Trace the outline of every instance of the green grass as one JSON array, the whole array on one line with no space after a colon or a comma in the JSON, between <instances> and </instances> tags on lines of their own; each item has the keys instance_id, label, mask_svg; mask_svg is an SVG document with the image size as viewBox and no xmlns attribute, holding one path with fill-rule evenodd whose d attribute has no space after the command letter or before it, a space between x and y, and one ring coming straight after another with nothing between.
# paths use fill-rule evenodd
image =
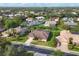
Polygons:
<instances>
[{"instance_id":1,"label":"green grass","mask_svg":"<svg viewBox=\"0 0 79 59\"><path fill-rule=\"evenodd\" d=\"M27 36L22 36L18 37L7 37L6 40L9 41L14 41L25 42L27 40Z\"/></svg>"},{"instance_id":2,"label":"green grass","mask_svg":"<svg viewBox=\"0 0 79 59\"><path fill-rule=\"evenodd\" d=\"M47 46L52 47L56 47L56 38L59 34L60 30L52 30L51 33L50 37L49 37L47 42L43 42L38 40L33 40L32 44L33 43L34 44Z\"/></svg>"},{"instance_id":3,"label":"green grass","mask_svg":"<svg viewBox=\"0 0 79 59\"><path fill-rule=\"evenodd\" d=\"M52 47L56 47L56 42L53 38L52 40L45 42L43 42L38 40L34 40L33 39L32 44L42 45Z\"/></svg>"},{"instance_id":4,"label":"green grass","mask_svg":"<svg viewBox=\"0 0 79 59\"><path fill-rule=\"evenodd\" d=\"M53 50L52 55L57 56L63 56L64 54L64 52L62 52L59 50L55 51L54 52Z\"/></svg>"},{"instance_id":5,"label":"green grass","mask_svg":"<svg viewBox=\"0 0 79 59\"><path fill-rule=\"evenodd\" d=\"M74 44L69 44L68 48L70 49L68 50L78 51L79 53L79 46L73 45Z\"/></svg>"},{"instance_id":6,"label":"green grass","mask_svg":"<svg viewBox=\"0 0 79 59\"><path fill-rule=\"evenodd\" d=\"M71 50L79 52L79 46L74 46L73 50L72 48Z\"/></svg>"},{"instance_id":7,"label":"green grass","mask_svg":"<svg viewBox=\"0 0 79 59\"><path fill-rule=\"evenodd\" d=\"M49 37L47 42L37 41L39 40L33 40L32 44L33 43L34 44L47 46L54 47L56 46L56 38L59 34L60 30L61 31L59 28L59 27L50 28L52 27L45 27L42 25L37 25L39 26L34 26L29 29L33 30L38 29L43 29L51 32L50 36ZM27 34L23 36L18 36L18 35L15 37L13 37L5 38L10 41L14 41L25 42L28 38L27 39Z\"/></svg>"}]
</instances>

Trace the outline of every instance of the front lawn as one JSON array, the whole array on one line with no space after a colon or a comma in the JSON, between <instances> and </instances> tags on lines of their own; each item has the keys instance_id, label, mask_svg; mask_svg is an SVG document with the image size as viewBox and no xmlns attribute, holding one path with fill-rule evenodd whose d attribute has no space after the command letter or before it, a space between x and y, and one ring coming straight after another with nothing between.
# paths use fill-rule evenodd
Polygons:
<instances>
[{"instance_id":1,"label":"front lawn","mask_svg":"<svg viewBox=\"0 0 79 59\"><path fill-rule=\"evenodd\" d=\"M79 53L79 46L74 46L73 44L69 44L68 48L71 50L76 51L78 51Z\"/></svg>"},{"instance_id":2,"label":"front lawn","mask_svg":"<svg viewBox=\"0 0 79 59\"><path fill-rule=\"evenodd\" d=\"M47 42L43 42L38 40L34 40L33 39L32 44L42 45L52 47L56 47L56 37L59 35L60 31L61 30L53 30L55 29L51 30L51 33L49 37Z\"/></svg>"},{"instance_id":3,"label":"front lawn","mask_svg":"<svg viewBox=\"0 0 79 59\"><path fill-rule=\"evenodd\" d=\"M43 42L38 40L34 40L33 39L32 44L41 45L52 47L56 47L56 38L59 34L61 30L60 31L59 27L53 27L55 28L51 27L45 27L42 25L38 25L40 26L36 26L30 27L31 30L42 29L46 30L51 32L47 41L48 42ZM7 40L12 41L16 41L23 42L23 43L28 39L27 34L23 36L18 36L18 35L15 37L10 37L6 38Z\"/></svg>"},{"instance_id":4,"label":"front lawn","mask_svg":"<svg viewBox=\"0 0 79 59\"><path fill-rule=\"evenodd\" d=\"M24 42L27 40L27 36L18 36L14 37L10 37L4 38L2 39L6 39L8 41L13 41Z\"/></svg>"}]
</instances>

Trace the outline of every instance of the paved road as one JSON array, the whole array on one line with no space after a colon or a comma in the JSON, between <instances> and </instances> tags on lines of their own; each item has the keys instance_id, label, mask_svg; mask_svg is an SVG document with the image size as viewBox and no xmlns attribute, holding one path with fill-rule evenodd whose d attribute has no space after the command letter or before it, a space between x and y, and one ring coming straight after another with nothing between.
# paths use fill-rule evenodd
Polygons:
<instances>
[{"instance_id":1,"label":"paved road","mask_svg":"<svg viewBox=\"0 0 79 59\"><path fill-rule=\"evenodd\" d=\"M36 46L32 45L32 46L23 45L25 49L30 50L28 51L33 51L41 55L43 55L50 56L52 51L53 54L53 50L48 49L39 47L40 46ZM76 56L76 55L68 53L64 53L64 56ZM20 43L17 44L13 43L15 46L19 46Z\"/></svg>"},{"instance_id":2,"label":"paved road","mask_svg":"<svg viewBox=\"0 0 79 59\"><path fill-rule=\"evenodd\" d=\"M31 46L24 46L25 49L29 51L33 51L37 53L38 51L38 53L43 55L43 54L48 56L48 54L49 56L52 51L46 49L42 49L37 47ZM17 44L13 44L18 47L20 45Z\"/></svg>"}]
</instances>

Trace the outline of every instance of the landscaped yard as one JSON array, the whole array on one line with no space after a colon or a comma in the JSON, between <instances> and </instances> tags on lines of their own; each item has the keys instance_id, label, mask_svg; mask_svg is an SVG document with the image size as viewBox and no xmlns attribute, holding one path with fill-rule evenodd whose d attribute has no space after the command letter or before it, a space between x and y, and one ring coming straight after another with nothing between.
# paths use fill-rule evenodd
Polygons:
<instances>
[{"instance_id":1,"label":"landscaped yard","mask_svg":"<svg viewBox=\"0 0 79 59\"><path fill-rule=\"evenodd\" d=\"M49 37L47 42L43 42L38 40L33 40L33 42L31 43L39 45L43 45L51 47L56 47L56 36L58 36L60 31L61 30L53 30L55 29L51 30L51 33Z\"/></svg>"},{"instance_id":2,"label":"landscaped yard","mask_svg":"<svg viewBox=\"0 0 79 59\"><path fill-rule=\"evenodd\" d=\"M23 36L17 37L19 36L15 37L10 37L4 38L8 41L14 41L23 42L23 43L27 40L27 36Z\"/></svg>"},{"instance_id":3,"label":"landscaped yard","mask_svg":"<svg viewBox=\"0 0 79 59\"><path fill-rule=\"evenodd\" d=\"M51 32L51 34L50 34L47 42L43 42L38 40L34 40L33 39L32 44L41 45L52 47L56 47L56 38L59 34L61 30L59 27L46 27L41 24L42 25L38 25L30 27L29 29L34 30L39 29L43 29ZM7 37L6 39L10 41L17 41L25 43L23 42L27 41L28 37L26 36L29 34L25 34L27 35L21 36L17 35L16 37Z\"/></svg>"},{"instance_id":4,"label":"landscaped yard","mask_svg":"<svg viewBox=\"0 0 79 59\"><path fill-rule=\"evenodd\" d=\"M70 50L77 51L79 52L79 46L76 46L72 44L68 44L70 45L68 46Z\"/></svg>"}]
</instances>

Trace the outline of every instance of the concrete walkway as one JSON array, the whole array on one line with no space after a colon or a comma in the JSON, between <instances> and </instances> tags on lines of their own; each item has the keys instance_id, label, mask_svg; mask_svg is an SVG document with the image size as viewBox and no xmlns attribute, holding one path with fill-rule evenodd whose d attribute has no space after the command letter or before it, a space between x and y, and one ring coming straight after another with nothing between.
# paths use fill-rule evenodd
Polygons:
<instances>
[{"instance_id":1,"label":"concrete walkway","mask_svg":"<svg viewBox=\"0 0 79 59\"><path fill-rule=\"evenodd\" d=\"M29 37L29 38L24 44L28 45L29 46L33 40L34 38L33 37Z\"/></svg>"}]
</instances>

